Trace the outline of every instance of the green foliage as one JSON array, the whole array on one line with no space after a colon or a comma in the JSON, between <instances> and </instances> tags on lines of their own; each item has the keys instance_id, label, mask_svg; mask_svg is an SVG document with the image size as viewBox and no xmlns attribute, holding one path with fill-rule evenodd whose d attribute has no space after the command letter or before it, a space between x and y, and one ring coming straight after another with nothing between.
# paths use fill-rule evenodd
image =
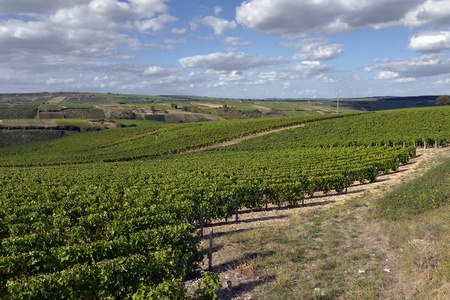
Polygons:
<instances>
[{"instance_id":1,"label":"green foliage","mask_svg":"<svg viewBox=\"0 0 450 300\"><path fill-rule=\"evenodd\" d=\"M215 273L202 271L201 274L202 276L202 280L198 282L198 287L196 291L195 290L195 295L198 296L197 300L213 300L217 299L217 291L222 288L222 284L221 286L220 281L219 275Z\"/></svg>"},{"instance_id":2,"label":"green foliage","mask_svg":"<svg viewBox=\"0 0 450 300\"><path fill-rule=\"evenodd\" d=\"M184 285L181 281L177 280L172 280L170 281L166 281L153 288L148 286L145 286L141 288L135 293L132 295L132 299L139 300L144 299L167 300L187 300L191 299L186 295L186 289Z\"/></svg>"},{"instance_id":3,"label":"green foliage","mask_svg":"<svg viewBox=\"0 0 450 300\"><path fill-rule=\"evenodd\" d=\"M297 118L283 118L244 120L235 120L224 122L206 122L182 124L160 128L151 127L121 128L105 131L82 134L47 142L45 147L38 143L21 147L16 147L5 149L0 149L0 166L49 165L83 163L97 161L122 161L173 154L229 140L241 136L285 126L297 124L303 122L310 122L327 118L339 118L343 115L330 116L309 117Z\"/></svg>"},{"instance_id":4,"label":"green foliage","mask_svg":"<svg viewBox=\"0 0 450 300\"><path fill-rule=\"evenodd\" d=\"M142 127L146 127L156 129L156 128L169 127L173 125L173 124L155 121L147 120L140 120L132 119L134 120L122 119L112 119L114 120L110 120L110 121L115 123L118 127L137 127L135 126Z\"/></svg>"},{"instance_id":5,"label":"green foliage","mask_svg":"<svg viewBox=\"0 0 450 300\"><path fill-rule=\"evenodd\" d=\"M0 104L0 120L9 119L32 119L35 117L38 110L38 105L12 105Z\"/></svg>"},{"instance_id":6,"label":"green foliage","mask_svg":"<svg viewBox=\"0 0 450 300\"><path fill-rule=\"evenodd\" d=\"M53 139L60 138L63 134L61 131L57 130L0 130L0 147L7 147L13 145L18 145L37 142L42 141L48 141Z\"/></svg>"},{"instance_id":7,"label":"green foliage","mask_svg":"<svg viewBox=\"0 0 450 300\"><path fill-rule=\"evenodd\" d=\"M6 289L0 291L0 298L20 299L21 295L43 298L105 298L109 297L124 298L148 286L148 293L176 293L178 288L169 282L180 281L186 272L191 272L197 268L201 258L198 248L199 239L194 226L184 224L183 215L187 205L182 201L171 205L159 204L157 199L151 197L151 192L137 193L137 187L115 179L118 174L110 169L98 177L90 170L84 172L80 169L79 177L70 176L67 168L36 171L24 169L2 173L1 180L0 236L1 240L0 265L0 285ZM22 180L21 192L13 184Z\"/></svg>"},{"instance_id":8,"label":"green foliage","mask_svg":"<svg viewBox=\"0 0 450 300\"><path fill-rule=\"evenodd\" d=\"M450 104L450 96L446 95L442 95L438 97L437 96L436 103L436 104L441 105L445 105Z\"/></svg>"},{"instance_id":9,"label":"green foliage","mask_svg":"<svg viewBox=\"0 0 450 300\"><path fill-rule=\"evenodd\" d=\"M446 159L442 164L426 173L420 178L415 180L409 184L399 186L392 192L385 197L378 200L377 205L377 215L385 219L394 220L409 218L428 210L443 207L450 202L450 159Z\"/></svg>"},{"instance_id":10,"label":"green foliage","mask_svg":"<svg viewBox=\"0 0 450 300\"><path fill-rule=\"evenodd\" d=\"M57 125L59 129L72 130L85 131L89 131L93 126L85 120L79 119L69 119L71 120L65 119L53 119L53 120Z\"/></svg>"},{"instance_id":11,"label":"green foliage","mask_svg":"<svg viewBox=\"0 0 450 300\"><path fill-rule=\"evenodd\" d=\"M39 112L60 112L62 110L63 106L59 104L46 103L48 104L43 104L39 106Z\"/></svg>"},{"instance_id":12,"label":"green foliage","mask_svg":"<svg viewBox=\"0 0 450 300\"><path fill-rule=\"evenodd\" d=\"M450 106L415 109L411 109L375 112L337 119L326 120L307 124L303 127L294 130L284 131L245 141L232 147L242 149L260 149L260 147L276 149L290 148L294 146L299 147L335 147L366 146L400 145L404 143L407 147L411 145L422 146L426 140L428 145L433 144L436 140L439 146L443 146L450 141Z\"/></svg>"},{"instance_id":13,"label":"green foliage","mask_svg":"<svg viewBox=\"0 0 450 300\"><path fill-rule=\"evenodd\" d=\"M197 233L201 208L205 209L205 223L232 216L236 207L236 194L239 208L261 209L264 205L264 194L269 195L269 201L278 206L295 205L318 192L344 191L347 177L349 183L375 181L379 174L396 170L399 163L407 163L415 154L415 147L403 148L395 139L397 146L369 147L355 147L361 141L377 141L378 136L369 132L384 132L384 122L388 122L394 132L397 113L385 113L346 117L338 114L333 122L319 118L294 118L197 123L165 126L142 126L89 133L45 143L0 149L0 163L6 167L0 167L0 298L73 298L102 299L111 298L186 299L186 291L180 280L187 274L197 270L202 258L199 248L200 238ZM438 137L448 141L448 125L435 110L398 112L410 119L399 124L409 140ZM168 155L252 133L288 125L319 120L323 127L310 124L301 128L256 139L250 143L179 155ZM206 299L215 299L220 285L217 275L204 273L197 295ZM319 132L331 126L335 135L353 147L324 147L331 134ZM411 120L421 115L422 129ZM390 134L385 132L382 138L389 142ZM310 128L319 136L308 136Z\"/></svg>"},{"instance_id":14,"label":"green foliage","mask_svg":"<svg viewBox=\"0 0 450 300\"><path fill-rule=\"evenodd\" d=\"M88 108L68 108L62 110L63 114L64 114L64 118L73 119L104 119L107 117L102 109Z\"/></svg>"}]
</instances>

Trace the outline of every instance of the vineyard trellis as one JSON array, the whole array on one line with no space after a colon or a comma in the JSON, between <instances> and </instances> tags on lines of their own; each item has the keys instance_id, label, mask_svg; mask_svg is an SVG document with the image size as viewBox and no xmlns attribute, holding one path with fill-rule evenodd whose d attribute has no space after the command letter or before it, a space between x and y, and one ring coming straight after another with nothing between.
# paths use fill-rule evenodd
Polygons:
<instances>
[{"instance_id":1,"label":"vineyard trellis","mask_svg":"<svg viewBox=\"0 0 450 300\"><path fill-rule=\"evenodd\" d=\"M79 164L81 155L58 160L69 152L56 152L65 145L48 144L50 148L38 152L38 146L12 147L2 152L1 163L5 165L31 164L35 167L0 167L0 297L15 299L38 298L91 298L170 297L182 299L185 295L182 279L186 274L197 269L203 255L199 249L200 236L197 226L200 222L200 212L204 208L204 222L233 217L237 208L263 209L268 201L275 206L297 205L320 192L345 192L346 183L375 181L380 174L394 171L416 154L412 144L420 139L430 145L445 145L449 140L448 109L411 110L412 118L427 116L434 121L406 124L397 120L394 116L404 116L404 112L380 114L374 113L312 123L304 127L249 140L233 146L180 155L162 155L139 160ZM140 130L132 137L122 136L122 142L106 143L105 153L113 154L113 149L117 149L119 157L132 159L152 133ZM368 132L389 126L394 129L381 140ZM378 127L367 128L360 124L375 124L394 120ZM36 166L52 164L49 149L54 149L55 166ZM173 136L171 132L176 129L164 129L169 137L182 136L181 131ZM341 145L329 138L332 134L340 136ZM32 148L36 153L35 160L27 158ZM111 141L116 133L105 133ZM404 130L396 133L395 126L402 126ZM147 153L158 153L158 149L150 149ZM197 130L189 124L188 130ZM68 165L57 165L63 161Z\"/></svg>"}]
</instances>

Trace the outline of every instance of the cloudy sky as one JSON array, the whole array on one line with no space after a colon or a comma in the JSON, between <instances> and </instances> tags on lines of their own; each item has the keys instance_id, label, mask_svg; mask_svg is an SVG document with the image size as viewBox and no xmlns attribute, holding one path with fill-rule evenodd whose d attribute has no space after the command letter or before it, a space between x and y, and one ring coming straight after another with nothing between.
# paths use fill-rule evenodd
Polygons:
<instances>
[{"instance_id":1,"label":"cloudy sky","mask_svg":"<svg viewBox=\"0 0 450 300\"><path fill-rule=\"evenodd\" d=\"M0 93L55 91L85 91L158 95L163 94L177 94L245 98L293 98L336 97L339 90L342 97L361 97L377 95L405 95L450 94L450 0L164 0L0 0Z\"/></svg>"}]
</instances>

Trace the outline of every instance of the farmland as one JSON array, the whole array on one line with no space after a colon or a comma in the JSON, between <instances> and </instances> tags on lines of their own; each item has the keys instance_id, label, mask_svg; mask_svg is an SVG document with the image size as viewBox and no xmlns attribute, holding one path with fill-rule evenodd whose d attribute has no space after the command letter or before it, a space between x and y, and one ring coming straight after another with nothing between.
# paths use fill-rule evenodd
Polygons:
<instances>
[{"instance_id":1,"label":"farmland","mask_svg":"<svg viewBox=\"0 0 450 300\"><path fill-rule=\"evenodd\" d=\"M188 296L182 281L186 275L195 273L200 268L203 256L198 228L204 210L203 221L208 224L231 219L237 209L262 210L267 202L274 208L297 207L314 202L315 197L329 194L342 195L347 188L372 182L408 164L417 154L415 146L444 147L450 142L450 106L365 113L292 117L178 124L138 123L134 126L84 133L59 139L0 149L0 234L1 242L0 265L0 296L13 299L44 298L123 298L140 297L181 299ZM235 145L194 152L188 151L260 132L300 124L306 125L249 139ZM435 207L449 207L444 198ZM345 291L333 289L334 298ZM336 265L328 264L321 271L333 269ZM278 283L283 279L270 272ZM312 291L306 298L315 298Z\"/></svg>"},{"instance_id":2,"label":"farmland","mask_svg":"<svg viewBox=\"0 0 450 300\"><path fill-rule=\"evenodd\" d=\"M0 94L0 123L8 120L23 125L12 128L0 146L6 146L29 143L41 140L46 140L74 134L85 129L94 130L108 129L115 126L102 126L102 122L126 124L140 124L145 125L141 120L175 123L198 122L223 120L318 116L342 113L357 113L363 111L429 106L436 106L436 96L400 97L381 97L357 99L294 99L242 99L220 98L174 95L162 95L158 96L69 92L57 93L34 93ZM37 132L30 121L17 121L34 119L41 120L75 120L83 120L96 123L91 126L66 126L59 135L47 132L41 133ZM29 129L34 130L29 132L22 132ZM126 120L136 120L130 123Z\"/></svg>"}]
</instances>

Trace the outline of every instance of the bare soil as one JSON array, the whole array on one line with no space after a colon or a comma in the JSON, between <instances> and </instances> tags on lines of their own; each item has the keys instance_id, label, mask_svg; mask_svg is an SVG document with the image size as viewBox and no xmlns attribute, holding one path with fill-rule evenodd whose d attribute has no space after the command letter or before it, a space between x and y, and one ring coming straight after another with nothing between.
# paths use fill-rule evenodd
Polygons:
<instances>
[{"instance_id":1,"label":"bare soil","mask_svg":"<svg viewBox=\"0 0 450 300\"><path fill-rule=\"evenodd\" d=\"M219 108L224 106L219 104L205 103L198 103L199 105L206 106L212 108Z\"/></svg>"}]
</instances>

